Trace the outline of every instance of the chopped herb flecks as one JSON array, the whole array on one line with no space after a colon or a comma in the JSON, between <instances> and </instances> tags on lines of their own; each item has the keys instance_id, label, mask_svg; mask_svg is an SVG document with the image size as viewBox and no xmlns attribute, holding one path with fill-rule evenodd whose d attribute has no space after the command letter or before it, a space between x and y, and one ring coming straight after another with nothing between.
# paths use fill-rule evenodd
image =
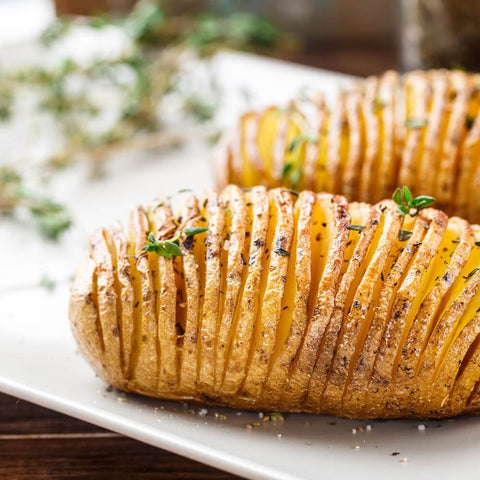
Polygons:
<instances>
[{"instance_id":1,"label":"chopped herb flecks","mask_svg":"<svg viewBox=\"0 0 480 480\"><path fill-rule=\"evenodd\" d=\"M402 242L406 241L407 240L411 237L412 233L411 231L400 229L398 236L399 241Z\"/></svg>"},{"instance_id":2,"label":"chopped herb flecks","mask_svg":"<svg viewBox=\"0 0 480 480\"><path fill-rule=\"evenodd\" d=\"M362 225L350 224L352 225L347 226L348 231L349 230L356 231L360 232L364 230L366 227Z\"/></svg>"}]
</instances>

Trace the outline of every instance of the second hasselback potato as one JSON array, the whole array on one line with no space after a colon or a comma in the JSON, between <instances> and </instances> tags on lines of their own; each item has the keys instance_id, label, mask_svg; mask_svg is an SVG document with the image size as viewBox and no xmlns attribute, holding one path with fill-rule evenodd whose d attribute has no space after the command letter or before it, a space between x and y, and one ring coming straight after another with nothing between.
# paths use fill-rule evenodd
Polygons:
<instances>
[{"instance_id":1,"label":"second hasselback potato","mask_svg":"<svg viewBox=\"0 0 480 480\"><path fill-rule=\"evenodd\" d=\"M166 199L132 211L127 231L116 225L98 230L91 238L89 251L74 279L69 312L72 328L82 353L101 377L120 389L166 399L178 399L239 408L323 413L360 418L399 417L443 417L480 411L480 227L430 208L412 208L406 213L401 211L402 202L416 203L409 194L376 204L348 203L342 196L256 187L246 191L230 185L221 192L209 190L203 196L187 195L180 213L174 215Z\"/></svg>"},{"instance_id":2,"label":"second hasselback potato","mask_svg":"<svg viewBox=\"0 0 480 480\"><path fill-rule=\"evenodd\" d=\"M286 109L270 107L262 111L251 111L242 116L236 128L223 136L214 152L215 171L218 188L230 183L246 187L262 185L272 188L282 185L297 190L308 189L342 194L350 201L363 201L374 203L390 196L397 185L407 185L414 193L434 196L437 200L437 206L450 215L458 215L475 223L480 223L480 117L480 74L466 74L461 70L413 71L400 78L396 72L389 71L379 77L370 77L346 90L339 91L335 104L329 107L321 96L299 107L294 102Z\"/></svg>"}]
</instances>

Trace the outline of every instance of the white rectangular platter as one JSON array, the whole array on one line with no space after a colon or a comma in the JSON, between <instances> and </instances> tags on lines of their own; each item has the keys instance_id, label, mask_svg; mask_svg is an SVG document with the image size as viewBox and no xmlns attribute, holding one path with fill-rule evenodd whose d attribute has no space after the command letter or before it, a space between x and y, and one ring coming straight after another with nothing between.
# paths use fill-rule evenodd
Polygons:
<instances>
[{"instance_id":1,"label":"white rectangular platter","mask_svg":"<svg viewBox=\"0 0 480 480\"><path fill-rule=\"evenodd\" d=\"M212 184L206 146L200 142L193 142L181 149L158 154L128 153L109 163L107 177L101 180L91 181L80 167L61 174L52 186L55 196L68 204L74 214L75 226L58 244L46 242L26 225L3 219L0 226L0 391L10 394L245 477L259 479L374 479L435 478L439 480L471 476L478 468L478 453L480 449L480 419L471 417L439 422L408 421L362 422L308 415L285 415L284 423L262 422L256 413L240 412L158 401L113 391L97 378L78 353L69 329L67 311L70 278L85 245L86 235L100 224L117 219L124 220L130 206L147 202L159 192L173 194L184 187L199 191ZM212 63L225 99L221 117L226 123L233 123L242 105L234 105L238 90L246 88L253 93L254 103L284 102L307 86L333 93L338 85L350 82L349 78L327 72L243 54L224 53L216 57ZM43 274L57 280L57 288L52 292L33 286ZM260 421L260 426L247 430L246 424Z\"/></svg>"}]
</instances>

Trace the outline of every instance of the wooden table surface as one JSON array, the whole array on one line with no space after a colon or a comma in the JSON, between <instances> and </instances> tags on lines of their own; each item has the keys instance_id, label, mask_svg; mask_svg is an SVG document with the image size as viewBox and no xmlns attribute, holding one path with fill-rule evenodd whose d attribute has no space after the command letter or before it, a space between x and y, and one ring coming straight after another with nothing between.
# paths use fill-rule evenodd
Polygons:
<instances>
[{"instance_id":1,"label":"wooden table surface","mask_svg":"<svg viewBox=\"0 0 480 480\"><path fill-rule=\"evenodd\" d=\"M0 393L0 479L17 480L61 479L104 480L183 479L214 480L240 478L171 453L149 446L117 434ZM392 46L350 46L328 46L288 56L286 59L323 68L361 76L380 73L388 68L398 68L396 51Z\"/></svg>"}]
</instances>

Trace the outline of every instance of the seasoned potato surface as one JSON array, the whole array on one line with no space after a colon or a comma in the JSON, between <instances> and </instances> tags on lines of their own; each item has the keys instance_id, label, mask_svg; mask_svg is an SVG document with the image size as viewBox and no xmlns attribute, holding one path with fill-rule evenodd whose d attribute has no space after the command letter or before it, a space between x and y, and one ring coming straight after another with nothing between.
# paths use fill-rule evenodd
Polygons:
<instances>
[{"instance_id":1,"label":"seasoned potato surface","mask_svg":"<svg viewBox=\"0 0 480 480\"><path fill-rule=\"evenodd\" d=\"M347 202L343 196L258 186L246 190L230 185L220 192L209 190L199 196L185 194L182 208L174 214L167 199L133 209L126 229L116 225L100 229L91 236L89 250L76 275L72 288L69 314L73 332L83 354L103 380L123 390L166 399L178 399L239 408L322 413L361 418L412 417L443 417L480 411L480 227L429 207L403 214L392 199L373 204ZM364 108L361 98L344 100L345 110ZM375 85L392 101L389 85ZM412 77L411 89L421 88Z\"/></svg>"}]
</instances>

